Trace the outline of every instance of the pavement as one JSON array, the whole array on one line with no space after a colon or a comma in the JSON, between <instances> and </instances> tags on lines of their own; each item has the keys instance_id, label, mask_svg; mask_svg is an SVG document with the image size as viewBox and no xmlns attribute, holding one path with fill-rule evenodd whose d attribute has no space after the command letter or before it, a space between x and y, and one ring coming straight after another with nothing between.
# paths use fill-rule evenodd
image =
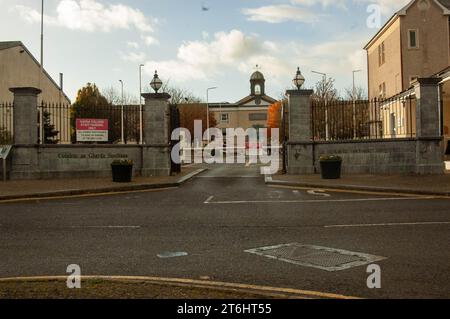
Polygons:
<instances>
[{"instance_id":1,"label":"pavement","mask_svg":"<svg viewBox=\"0 0 450 319\"><path fill-rule=\"evenodd\" d=\"M181 173L173 176L159 177L134 177L131 183L115 183L109 178L82 178L42 180L29 180L0 182L0 202L10 200L54 197L98 194L157 189L177 187L197 174L201 173L204 170L191 167L183 167Z\"/></svg>"},{"instance_id":2,"label":"pavement","mask_svg":"<svg viewBox=\"0 0 450 319\"><path fill-rule=\"evenodd\" d=\"M122 193L103 196L55 198L0 203L0 278L48 276L67 276L67 265L80 265L82 276L95 276L173 278L184 280L203 280L224 285L258 286L306 291L313 295L332 295L368 298L450 298L450 252L448 242L450 228L449 199L437 196L325 190L325 192L293 186L266 185L257 165L216 165L204 167L208 170L190 179L179 187L145 192ZM368 264L379 266L380 270L381 289L370 289L367 283L369 278ZM354 264L346 259L369 255L368 262ZM325 270L317 266L337 263L346 266L340 269ZM294 247L317 247L319 254L305 253ZM268 258L257 251L277 250L278 257ZM0 282L0 291L7 289Z\"/></svg>"},{"instance_id":3,"label":"pavement","mask_svg":"<svg viewBox=\"0 0 450 319\"><path fill-rule=\"evenodd\" d=\"M281 185L302 187L335 189L360 191L368 191L389 193L410 194L430 195L441 196L450 196L450 173L443 175L426 175L422 176L414 175L344 175L341 179L333 180L323 180L320 175L275 175L266 179L267 184L272 185Z\"/></svg>"}]
</instances>

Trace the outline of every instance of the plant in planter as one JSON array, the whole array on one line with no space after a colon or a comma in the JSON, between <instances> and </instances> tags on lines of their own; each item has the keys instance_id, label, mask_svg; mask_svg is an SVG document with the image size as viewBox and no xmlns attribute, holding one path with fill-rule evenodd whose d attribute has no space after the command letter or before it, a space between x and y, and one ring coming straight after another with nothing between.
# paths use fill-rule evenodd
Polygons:
<instances>
[{"instance_id":1,"label":"plant in planter","mask_svg":"<svg viewBox=\"0 0 450 319\"><path fill-rule=\"evenodd\" d=\"M116 160L111 163L113 182L122 183L126 183L131 182L132 178L133 165L133 161L131 160Z\"/></svg>"},{"instance_id":2,"label":"plant in planter","mask_svg":"<svg viewBox=\"0 0 450 319\"><path fill-rule=\"evenodd\" d=\"M330 155L325 155L320 157L320 162L322 179L339 179L341 176L342 159L340 156Z\"/></svg>"}]
</instances>

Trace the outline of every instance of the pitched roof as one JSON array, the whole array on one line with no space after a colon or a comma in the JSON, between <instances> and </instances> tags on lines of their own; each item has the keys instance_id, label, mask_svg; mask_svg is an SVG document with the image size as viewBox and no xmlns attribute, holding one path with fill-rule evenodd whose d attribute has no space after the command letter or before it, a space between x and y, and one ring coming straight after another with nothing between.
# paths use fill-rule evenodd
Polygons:
<instances>
[{"instance_id":1,"label":"pitched roof","mask_svg":"<svg viewBox=\"0 0 450 319\"><path fill-rule=\"evenodd\" d=\"M22 42L18 41L9 41L5 42L0 42L0 50L8 49L11 48L23 45Z\"/></svg>"},{"instance_id":2,"label":"pitched roof","mask_svg":"<svg viewBox=\"0 0 450 319\"><path fill-rule=\"evenodd\" d=\"M417 0L412 0L393 15L385 24L371 39L365 46L366 51L373 41L389 27L390 27L397 17L406 15L407 11ZM439 7L443 9L443 14L446 15L450 15L450 0L433 0Z\"/></svg>"},{"instance_id":3,"label":"pitched roof","mask_svg":"<svg viewBox=\"0 0 450 319\"><path fill-rule=\"evenodd\" d=\"M3 50L21 46L28 54L37 65L40 66L40 64L36 59L21 41L7 41L5 42L0 42L0 50ZM60 88L59 86L47 72L44 68L44 73L56 87ZM70 98L63 92L62 92L64 97L70 102L71 102Z\"/></svg>"},{"instance_id":4,"label":"pitched roof","mask_svg":"<svg viewBox=\"0 0 450 319\"><path fill-rule=\"evenodd\" d=\"M250 95L251 96L248 96L235 103L237 105L242 105L247 103L259 97L260 99L270 103L275 103L276 101L276 100L269 96L265 95L258 96L254 96Z\"/></svg>"},{"instance_id":5,"label":"pitched roof","mask_svg":"<svg viewBox=\"0 0 450 319\"><path fill-rule=\"evenodd\" d=\"M446 8L450 10L450 0L438 0L439 3Z\"/></svg>"}]
</instances>

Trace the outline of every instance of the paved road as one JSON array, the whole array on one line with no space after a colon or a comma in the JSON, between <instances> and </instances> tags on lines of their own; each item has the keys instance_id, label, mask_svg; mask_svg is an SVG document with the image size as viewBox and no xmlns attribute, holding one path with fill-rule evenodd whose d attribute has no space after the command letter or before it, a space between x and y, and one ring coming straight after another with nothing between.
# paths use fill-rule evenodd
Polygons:
<instances>
[{"instance_id":1,"label":"paved road","mask_svg":"<svg viewBox=\"0 0 450 319\"><path fill-rule=\"evenodd\" d=\"M79 264L84 275L123 275L156 276L198 279L205 276L218 281L296 288L363 297L450 297L450 203L448 199L405 198L388 195L382 195L330 192L328 197L310 194L305 190L266 187L257 166L213 166L206 172L177 189L155 192L144 192L100 197L76 198L18 203L0 204L0 277L48 275L64 275L68 264ZM294 242L365 253L388 258L378 262L382 270L382 289L372 290L367 288L366 266L333 272L301 266L244 252L245 250ZM188 252L186 257L162 259L156 255L166 252Z\"/></svg>"}]
</instances>

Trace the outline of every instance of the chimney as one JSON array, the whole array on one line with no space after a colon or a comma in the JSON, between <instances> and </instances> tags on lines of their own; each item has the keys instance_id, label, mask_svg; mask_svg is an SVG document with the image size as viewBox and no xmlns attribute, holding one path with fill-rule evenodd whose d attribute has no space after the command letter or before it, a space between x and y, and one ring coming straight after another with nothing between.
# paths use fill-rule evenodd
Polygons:
<instances>
[{"instance_id":1,"label":"chimney","mask_svg":"<svg viewBox=\"0 0 450 319\"><path fill-rule=\"evenodd\" d=\"M64 81L63 77L63 73L58 74L60 75L60 90L63 91L63 79Z\"/></svg>"}]
</instances>

